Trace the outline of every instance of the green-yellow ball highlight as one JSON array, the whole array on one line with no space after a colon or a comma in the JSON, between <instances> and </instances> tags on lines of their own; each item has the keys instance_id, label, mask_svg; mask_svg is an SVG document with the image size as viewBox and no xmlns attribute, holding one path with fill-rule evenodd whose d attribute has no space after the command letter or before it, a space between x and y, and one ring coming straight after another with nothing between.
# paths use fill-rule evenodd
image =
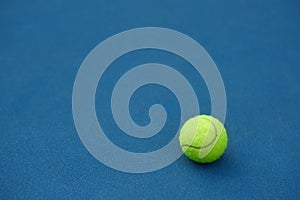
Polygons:
<instances>
[{"instance_id":1,"label":"green-yellow ball highlight","mask_svg":"<svg viewBox=\"0 0 300 200\"><path fill-rule=\"evenodd\" d=\"M222 123L217 119L211 116L205 115L199 115L192 118L185 122L180 131L179 141L182 150L187 157L194 161L201 163L210 163L216 160L222 156L227 146L228 140L226 130Z\"/></svg>"}]
</instances>

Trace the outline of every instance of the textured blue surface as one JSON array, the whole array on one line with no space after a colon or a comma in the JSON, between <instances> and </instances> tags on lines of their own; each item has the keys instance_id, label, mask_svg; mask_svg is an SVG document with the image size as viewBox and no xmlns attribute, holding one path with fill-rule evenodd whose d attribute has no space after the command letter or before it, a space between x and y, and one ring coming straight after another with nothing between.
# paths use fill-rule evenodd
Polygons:
<instances>
[{"instance_id":1,"label":"textured blue surface","mask_svg":"<svg viewBox=\"0 0 300 200\"><path fill-rule=\"evenodd\" d=\"M300 36L300 4L296 1L213 1L192 1L188 3L181 1L61 1L14 1L2 0L0 4L0 134L0 199L98 199L102 198L143 199L171 198L182 199L295 199L300 196L300 131L300 104ZM222 75L227 92L228 108L226 124L229 135L229 146L224 156L216 163L205 166L198 165L183 157L164 169L146 174L131 174L119 172L105 166L92 157L83 146L74 127L71 106L72 89L76 73L85 56L100 42L112 35L128 29L145 26L154 26L170 28L185 33L203 45L215 61ZM178 104L172 95L159 86L154 86L153 95L149 96L147 87L135 95L131 110L134 117L140 124L147 123L145 112L147 106L158 100L171 112L172 117L168 119L167 127L149 143L143 141L136 146L136 139L122 140L127 135L117 132L109 138L121 147L136 151L151 151L160 147L169 141L178 125ZM175 57L157 52L142 53L136 52L131 59L121 57L120 62L128 67L141 62L155 60L175 66L182 62ZM199 92L202 112L210 112L210 101L204 83L200 81ZM109 107L100 106L100 93L97 97L97 112L108 112ZM104 123L107 129L115 130L113 122L108 118ZM190 70L187 74L193 80L193 74Z\"/></svg>"}]
</instances>

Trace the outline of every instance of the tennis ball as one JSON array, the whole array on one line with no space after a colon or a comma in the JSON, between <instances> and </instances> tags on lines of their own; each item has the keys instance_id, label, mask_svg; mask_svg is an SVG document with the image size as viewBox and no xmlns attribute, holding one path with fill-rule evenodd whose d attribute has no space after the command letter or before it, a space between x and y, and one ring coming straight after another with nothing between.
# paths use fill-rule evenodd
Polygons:
<instances>
[{"instance_id":1,"label":"tennis ball","mask_svg":"<svg viewBox=\"0 0 300 200\"><path fill-rule=\"evenodd\" d=\"M214 161L221 157L225 150L227 146L228 139L227 135L226 130L221 122L217 119L211 116L205 115L199 115L192 118L185 122L180 131L179 141L182 150L187 157L194 161L201 163L209 163Z\"/></svg>"}]
</instances>

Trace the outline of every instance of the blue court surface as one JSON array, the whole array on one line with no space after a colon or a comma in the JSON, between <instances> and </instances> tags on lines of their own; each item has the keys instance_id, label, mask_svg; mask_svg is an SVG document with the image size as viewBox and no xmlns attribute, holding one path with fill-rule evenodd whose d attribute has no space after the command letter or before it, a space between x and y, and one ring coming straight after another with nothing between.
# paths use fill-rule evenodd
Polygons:
<instances>
[{"instance_id":1,"label":"blue court surface","mask_svg":"<svg viewBox=\"0 0 300 200\"><path fill-rule=\"evenodd\" d=\"M300 49L300 3L294 0L280 1L237 0L227 1L155 1L80 1L74 0L32 1L2 0L0 4L0 191L0 199L196 199L299 199L300 195ZM169 29L185 34L202 45L209 54L218 68L224 84L227 104L225 125L229 139L225 154L216 163L201 165L191 161L186 156L181 156L160 169L144 173L124 172L101 162L92 155L80 137L74 118L72 101L74 84L81 65L90 52L100 43L120 32L140 27L156 27ZM180 101L171 89L153 81L138 88L132 95L127 109L116 109L121 113L130 112L129 117L121 120L132 120L137 125L146 128L152 122L148 113L164 107L165 111L159 118L167 117L161 130L151 137L141 138L126 134L118 125L112 112L111 99L114 87L121 78L136 66L148 63L159 63L174 69L189 81L196 95L201 113L211 114L213 104L220 98L212 98L203 77L199 75L191 63L176 54L153 48L146 48L127 53L114 60L103 73L95 91L94 102L78 103L82 106L94 106L97 123L84 115L85 137L95 131L94 126L101 126L108 140L123 151L148 154L159 150L175 139L175 150L160 156L161 162L167 162L178 150L177 134L180 124L182 111ZM150 168L162 163L150 160L140 163L128 162L127 158L108 148L97 152L122 168L144 165ZM123 48L124 41L114 48L108 49L97 57L100 61ZM104 147L99 136L94 139L86 139L98 148ZM90 88L82 87L79 96L86 99ZM129 80L141 81L148 77L148 72ZM160 34L151 34L145 39L160 38ZM122 105L123 97L115 101L116 106ZM83 83L92 83L92 73L91 78L85 79ZM169 44L175 45L179 42L170 39ZM194 111L186 113L185 117L194 115ZM156 71L158 79L164 72ZM224 108L215 107L217 114ZM83 107L79 113L89 112ZM145 42L137 36L137 42ZM189 99L193 96L184 95ZM182 86L181 91L187 89Z\"/></svg>"}]
</instances>

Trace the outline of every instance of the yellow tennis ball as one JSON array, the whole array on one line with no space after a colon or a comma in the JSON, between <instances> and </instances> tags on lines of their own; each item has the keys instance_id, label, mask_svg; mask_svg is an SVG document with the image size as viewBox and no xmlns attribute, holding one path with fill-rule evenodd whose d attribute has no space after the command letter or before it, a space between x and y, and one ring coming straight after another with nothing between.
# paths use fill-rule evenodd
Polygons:
<instances>
[{"instance_id":1,"label":"yellow tennis ball","mask_svg":"<svg viewBox=\"0 0 300 200\"><path fill-rule=\"evenodd\" d=\"M211 116L205 115L198 115L188 120L182 127L180 131L179 141L182 150L187 157L194 161L202 163L208 163L212 162L216 160L222 156L227 146L228 140L226 130L222 123L217 119Z\"/></svg>"}]
</instances>

